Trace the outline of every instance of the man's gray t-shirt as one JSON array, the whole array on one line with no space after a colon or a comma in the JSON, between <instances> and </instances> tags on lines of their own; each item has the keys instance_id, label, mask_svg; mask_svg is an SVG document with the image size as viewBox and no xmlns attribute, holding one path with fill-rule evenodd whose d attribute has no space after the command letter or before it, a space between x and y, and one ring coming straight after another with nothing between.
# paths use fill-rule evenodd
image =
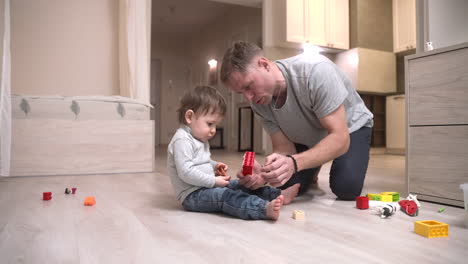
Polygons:
<instances>
[{"instance_id":1,"label":"man's gray t-shirt","mask_svg":"<svg viewBox=\"0 0 468 264\"><path fill-rule=\"evenodd\" d=\"M286 80L287 90L286 102L280 108L276 108L274 100L268 105L252 104L252 108L268 133L272 134L281 129L288 139L292 142L302 144L312 148L329 133L320 124L319 119L324 117L335 111L343 103L346 113L346 119L350 134L362 127L373 127L373 115L367 108L347 77L338 69L336 65L321 54L311 55L302 54L294 57L276 61L276 63Z\"/></svg>"}]
</instances>

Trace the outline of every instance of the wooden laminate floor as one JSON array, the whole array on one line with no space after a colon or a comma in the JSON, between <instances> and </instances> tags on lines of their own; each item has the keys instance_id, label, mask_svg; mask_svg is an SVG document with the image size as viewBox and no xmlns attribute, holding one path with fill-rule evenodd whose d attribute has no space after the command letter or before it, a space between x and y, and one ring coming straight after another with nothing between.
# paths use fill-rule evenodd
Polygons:
<instances>
[{"instance_id":1,"label":"wooden laminate floor","mask_svg":"<svg viewBox=\"0 0 468 264\"><path fill-rule=\"evenodd\" d=\"M337 201L328 186L328 173L330 164L326 164L320 173L319 182L326 194L322 196L307 195L282 208L280 219L276 222L266 221L246 221L219 214L205 214L184 211L175 199L165 168L165 148L157 149L157 168L154 173L142 174L91 175L0 178L0 263L219 263L434 263L468 263L468 230L463 227L465 211L459 208L423 202L418 217L410 217L401 212L388 219L383 219L367 210L357 210L353 201ZM372 154L363 193L379 193L383 191L405 192L404 156ZM413 223L418 220L436 220L450 224L450 237L429 239L413 233ZM213 158L229 164L231 174L241 167L242 153L213 150ZM293 210L303 210L306 214L305 221L297 221L291 218ZM90 207L83 206L84 196L96 196L97 205ZM66 187L77 187L77 194L66 196L63 192ZM53 191L53 200L42 201L43 191ZM437 213L440 207L445 207L444 213Z\"/></svg>"}]
</instances>

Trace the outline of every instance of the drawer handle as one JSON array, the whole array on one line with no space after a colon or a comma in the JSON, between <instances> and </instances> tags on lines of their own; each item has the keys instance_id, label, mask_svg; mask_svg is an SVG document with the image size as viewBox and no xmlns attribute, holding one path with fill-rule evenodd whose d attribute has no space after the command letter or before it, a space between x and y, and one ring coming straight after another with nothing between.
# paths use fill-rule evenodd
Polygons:
<instances>
[{"instance_id":1,"label":"drawer handle","mask_svg":"<svg viewBox=\"0 0 468 264\"><path fill-rule=\"evenodd\" d=\"M406 98L403 96L397 96L392 99L397 100L401 100Z\"/></svg>"}]
</instances>

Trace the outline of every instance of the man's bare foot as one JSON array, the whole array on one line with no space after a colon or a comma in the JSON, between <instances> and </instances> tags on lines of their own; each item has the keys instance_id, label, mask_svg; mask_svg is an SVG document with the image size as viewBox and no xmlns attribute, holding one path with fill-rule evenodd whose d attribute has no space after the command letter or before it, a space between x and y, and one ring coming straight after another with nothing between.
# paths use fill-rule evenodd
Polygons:
<instances>
[{"instance_id":1,"label":"man's bare foot","mask_svg":"<svg viewBox=\"0 0 468 264\"><path fill-rule=\"evenodd\" d=\"M268 219L276 220L279 218L280 210L283 204L283 201L284 197L282 194L275 199L267 203L266 208L266 214Z\"/></svg>"},{"instance_id":2,"label":"man's bare foot","mask_svg":"<svg viewBox=\"0 0 468 264\"><path fill-rule=\"evenodd\" d=\"M281 191L281 193L284 197L283 204L284 202L284 205L290 204L292 201L298 194L299 189L300 185L301 184L297 183Z\"/></svg>"}]
</instances>

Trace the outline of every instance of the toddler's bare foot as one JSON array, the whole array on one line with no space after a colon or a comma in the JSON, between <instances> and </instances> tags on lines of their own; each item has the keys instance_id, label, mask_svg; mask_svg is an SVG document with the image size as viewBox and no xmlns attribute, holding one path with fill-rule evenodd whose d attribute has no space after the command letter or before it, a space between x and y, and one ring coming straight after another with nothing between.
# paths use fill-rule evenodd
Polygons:
<instances>
[{"instance_id":1,"label":"toddler's bare foot","mask_svg":"<svg viewBox=\"0 0 468 264\"><path fill-rule=\"evenodd\" d=\"M299 183L292 185L284 190L281 191L281 193L284 197L284 205L290 204L292 201L298 194L299 189L300 185Z\"/></svg>"},{"instance_id":2,"label":"toddler's bare foot","mask_svg":"<svg viewBox=\"0 0 468 264\"><path fill-rule=\"evenodd\" d=\"M269 202L266 206L266 210L267 218L274 220L276 220L279 218L280 210L282 206L284 197L282 194L275 199Z\"/></svg>"}]
</instances>

